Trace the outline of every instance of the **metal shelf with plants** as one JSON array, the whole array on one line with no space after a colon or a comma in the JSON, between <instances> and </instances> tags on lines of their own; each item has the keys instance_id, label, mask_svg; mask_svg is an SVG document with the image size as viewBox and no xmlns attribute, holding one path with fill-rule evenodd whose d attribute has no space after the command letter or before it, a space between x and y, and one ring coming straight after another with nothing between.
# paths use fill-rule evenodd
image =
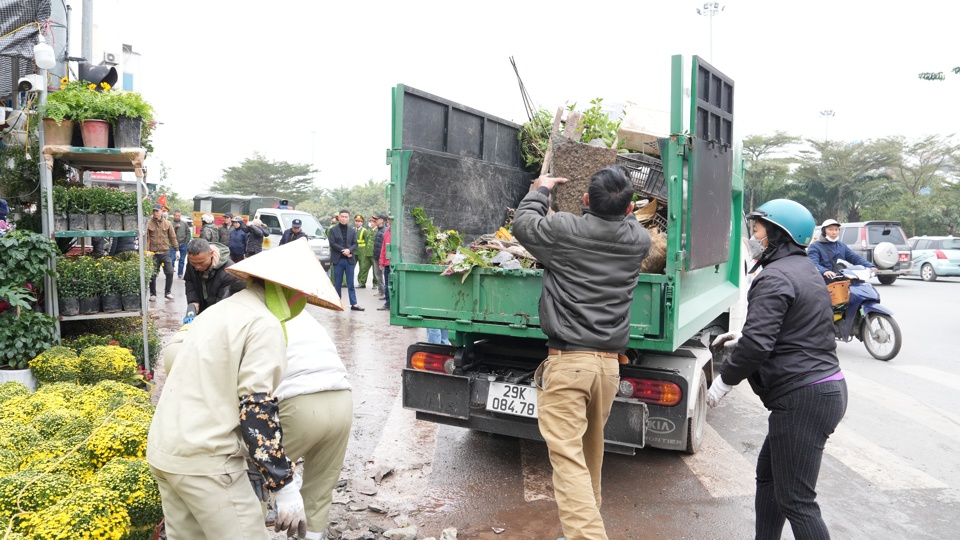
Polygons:
<instances>
[{"instance_id":1,"label":"metal shelf with plants","mask_svg":"<svg viewBox=\"0 0 960 540\"><path fill-rule=\"evenodd\" d=\"M43 231L53 238L74 238L80 240L80 253L85 253L84 238L113 238L114 243L123 238L137 238L142 247L144 226L142 205L146 192L143 162L147 151L141 148L99 148L47 145L41 150L46 166L41 168L44 202ZM145 292L147 281L146 262L142 249L135 249L136 256L117 261L97 260L90 257L68 257L60 260L59 277L46 277L46 311L57 319L56 328L58 339L61 333L60 322L123 317L142 317L144 368L149 371L148 308ZM105 172L109 171L134 172L136 177L136 216L69 214L69 222L63 201L55 201L52 174L55 159L77 170L81 178L85 171ZM120 288L115 290L101 312L101 298L79 286L69 299L61 291L77 284L87 284L89 279L96 279ZM57 270L58 261L53 259L50 265ZM58 282L70 279L70 285Z\"/></svg>"}]
</instances>

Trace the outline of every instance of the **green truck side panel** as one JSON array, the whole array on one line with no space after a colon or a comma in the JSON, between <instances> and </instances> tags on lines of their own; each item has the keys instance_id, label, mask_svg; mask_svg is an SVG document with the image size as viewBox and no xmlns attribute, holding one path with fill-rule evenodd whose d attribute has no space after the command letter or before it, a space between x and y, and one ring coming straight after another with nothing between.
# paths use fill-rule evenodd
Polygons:
<instances>
[{"instance_id":1,"label":"green truck side panel","mask_svg":"<svg viewBox=\"0 0 960 540\"><path fill-rule=\"evenodd\" d=\"M393 88L392 148L387 154L391 175L388 189L392 222L391 245L388 251L391 262L391 324L412 327L444 328L455 332L546 339L539 327L538 309L541 292L542 270L508 270L476 268L464 279L462 275L442 275L443 265L415 264L401 260L402 229L416 226L411 216L403 215L403 198L408 177L411 152L403 149L404 84ZM664 274L643 274L639 276L630 315L630 348L663 352L673 352L737 301L742 266L740 248L743 180L739 147L734 155L734 175L730 203L733 217L730 232L730 253L727 263L684 272L683 235L677 233L689 226L683 211L686 153L690 147L683 126L683 60L675 55L672 61L671 137L664 140L663 163L668 192L668 217L667 262ZM455 223L437 225L456 228Z\"/></svg>"}]
</instances>

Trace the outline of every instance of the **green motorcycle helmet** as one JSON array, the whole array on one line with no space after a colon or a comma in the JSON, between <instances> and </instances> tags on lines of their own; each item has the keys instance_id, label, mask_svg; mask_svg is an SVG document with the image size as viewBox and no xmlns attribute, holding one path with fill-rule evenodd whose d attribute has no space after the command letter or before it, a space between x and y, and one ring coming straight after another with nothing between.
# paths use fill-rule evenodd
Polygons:
<instances>
[{"instance_id":1,"label":"green motorcycle helmet","mask_svg":"<svg viewBox=\"0 0 960 540\"><path fill-rule=\"evenodd\" d=\"M776 199L767 202L746 216L747 220L761 219L776 226L786 233L793 242L802 248L806 248L811 242L816 223L811 213L802 205L794 201L786 199Z\"/></svg>"}]
</instances>

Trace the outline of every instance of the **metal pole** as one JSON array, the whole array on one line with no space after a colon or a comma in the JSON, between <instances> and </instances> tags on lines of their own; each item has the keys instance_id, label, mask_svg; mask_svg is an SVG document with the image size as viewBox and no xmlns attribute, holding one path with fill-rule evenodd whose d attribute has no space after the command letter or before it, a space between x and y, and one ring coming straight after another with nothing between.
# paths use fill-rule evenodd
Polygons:
<instances>
[{"instance_id":1,"label":"metal pole","mask_svg":"<svg viewBox=\"0 0 960 540\"><path fill-rule=\"evenodd\" d=\"M819 112L821 116L825 121L825 136L824 141L829 142L828 133L829 118L835 116L835 110L823 110Z\"/></svg>"},{"instance_id":2,"label":"metal pole","mask_svg":"<svg viewBox=\"0 0 960 540\"><path fill-rule=\"evenodd\" d=\"M82 5L82 22L81 45L81 56L88 62L92 62L93 46L93 0L83 0Z\"/></svg>"},{"instance_id":3,"label":"metal pole","mask_svg":"<svg viewBox=\"0 0 960 540\"><path fill-rule=\"evenodd\" d=\"M137 173L137 214L139 246L140 283L141 315L143 344L144 364L144 368L148 373L150 370L150 364L148 340L148 324L149 312L146 294L145 267L144 253L145 251L143 215L143 195L142 187L145 183L145 178L141 168Z\"/></svg>"},{"instance_id":4,"label":"metal pole","mask_svg":"<svg viewBox=\"0 0 960 540\"><path fill-rule=\"evenodd\" d=\"M54 239L52 180L52 174L48 168L43 149L45 145L45 135L42 121L37 121L39 149L38 164L40 168L41 199L40 204L42 232L45 237ZM44 275L44 284L45 312L56 318L56 337L58 342L60 337L60 328L56 284L56 279L52 276ZM47 99L47 70L40 69L40 75L44 82L40 90L38 103L40 107L45 106ZM55 273L57 259L53 256L47 263Z\"/></svg>"}]
</instances>

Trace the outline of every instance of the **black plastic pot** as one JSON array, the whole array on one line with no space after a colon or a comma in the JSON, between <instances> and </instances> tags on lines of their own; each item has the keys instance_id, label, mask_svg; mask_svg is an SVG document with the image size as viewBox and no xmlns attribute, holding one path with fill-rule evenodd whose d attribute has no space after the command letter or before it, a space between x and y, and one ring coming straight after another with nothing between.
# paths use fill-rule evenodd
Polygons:
<instances>
[{"instance_id":1,"label":"black plastic pot","mask_svg":"<svg viewBox=\"0 0 960 540\"><path fill-rule=\"evenodd\" d=\"M139 295L133 294L135 295L123 295L121 298L123 311L140 311L141 307L141 300Z\"/></svg>"},{"instance_id":2,"label":"black plastic pot","mask_svg":"<svg viewBox=\"0 0 960 540\"><path fill-rule=\"evenodd\" d=\"M98 313L101 311L101 299L98 295L93 297L79 299L79 306L80 314L86 315Z\"/></svg>"},{"instance_id":3,"label":"black plastic pot","mask_svg":"<svg viewBox=\"0 0 960 540\"><path fill-rule=\"evenodd\" d=\"M140 147L142 122L142 118L132 118L124 116L119 116L114 129L114 143L116 148L135 148Z\"/></svg>"},{"instance_id":4,"label":"black plastic pot","mask_svg":"<svg viewBox=\"0 0 960 540\"><path fill-rule=\"evenodd\" d=\"M138 220L136 214L132 215L123 215L122 218L123 230L128 231L134 231L138 230Z\"/></svg>"},{"instance_id":5,"label":"black plastic pot","mask_svg":"<svg viewBox=\"0 0 960 540\"><path fill-rule=\"evenodd\" d=\"M87 214L87 222L88 230L105 230L105 219L103 214Z\"/></svg>"},{"instance_id":6,"label":"black plastic pot","mask_svg":"<svg viewBox=\"0 0 960 540\"><path fill-rule=\"evenodd\" d=\"M122 216L118 214L104 214L104 224L105 230L123 230Z\"/></svg>"},{"instance_id":7,"label":"black plastic pot","mask_svg":"<svg viewBox=\"0 0 960 540\"><path fill-rule=\"evenodd\" d=\"M102 311L108 313L118 312L123 310L121 297L118 293L113 295L106 295L101 297Z\"/></svg>"},{"instance_id":8,"label":"black plastic pot","mask_svg":"<svg viewBox=\"0 0 960 540\"><path fill-rule=\"evenodd\" d=\"M64 316L73 316L78 315L80 311L79 304L79 300L76 298L59 298L59 304L60 314Z\"/></svg>"},{"instance_id":9,"label":"black plastic pot","mask_svg":"<svg viewBox=\"0 0 960 540\"><path fill-rule=\"evenodd\" d=\"M68 214L69 226L69 230L87 230L87 214Z\"/></svg>"}]
</instances>

